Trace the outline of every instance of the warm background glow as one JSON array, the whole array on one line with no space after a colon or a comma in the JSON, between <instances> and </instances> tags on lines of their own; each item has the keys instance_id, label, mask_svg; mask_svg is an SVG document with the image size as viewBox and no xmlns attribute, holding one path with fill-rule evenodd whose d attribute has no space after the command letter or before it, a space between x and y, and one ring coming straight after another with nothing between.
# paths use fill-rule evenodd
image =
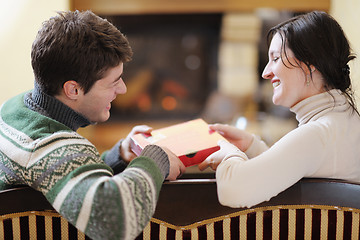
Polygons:
<instances>
[{"instance_id":1,"label":"warm background glow","mask_svg":"<svg viewBox=\"0 0 360 240\"><path fill-rule=\"evenodd\" d=\"M358 100L357 101L357 105L360 110L360 29L358 25L360 22L360 13L359 15L360 7L360 0L331 0L331 8L330 12L333 17L337 20L342 27L350 42L353 51L356 55L358 57L349 64L351 71L351 76Z\"/></svg>"},{"instance_id":2,"label":"warm background glow","mask_svg":"<svg viewBox=\"0 0 360 240\"><path fill-rule=\"evenodd\" d=\"M42 22L52 16L56 14L56 11L69 10L69 0L0 0L0 71L1 75L0 100L0 104L12 96L20 93L33 87L33 76L30 59L31 45Z\"/></svg>"},{"instance_id":3,"label":"warm background glow","mask_svg":"<svg viewBox=\"0 0 360 240\"><path fill-rule=\"evenodd\" d=\"M66 10L70 9L69 0L0 0L0 69L1 75L0 104L10 97L33 87L33 77L30 60L31 45L40 26L43 21L54 15L56 11ZM340 22L352 45L353 49L359 57L350 65L351 69L351 74L354 84L360 95L360 32L357 25L360 21L360 16L358 13L360 9L360 0L332 0L330 13ZM146 100L143 102L144 108L148 107Z\"/></svg>"}]
</instances>

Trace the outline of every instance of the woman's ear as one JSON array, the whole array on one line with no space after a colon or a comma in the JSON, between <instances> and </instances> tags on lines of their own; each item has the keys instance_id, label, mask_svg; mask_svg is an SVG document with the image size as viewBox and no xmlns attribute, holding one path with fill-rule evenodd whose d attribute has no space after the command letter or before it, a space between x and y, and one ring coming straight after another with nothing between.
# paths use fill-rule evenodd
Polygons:
<instances>
[{"instance_id":1,"label":"woman's ear","mask_svg":"<svg viewBox=\"0 0 360 240\"><path fill-rule=\"evenodd\" d=\"M306 70L306 74L310 75L311 74L314 72L315 72L316 68L315 69L314 65L310 65L310 70L306 65L305 72Z\"/></svg>"},{"instance_id":2,"label":"woman's ear","mask_svg":"<svg viewBox=\"0 0 360 240\"><path fill-rule=\"evenodd\" d=\"M70 80L66 82L65 82L63 86L63 89L65 96L72 100L74 100L78 99L80 92L81 89L79 84L75 81L74 80Z\"/></svg>"},{"instance_id":3,"label":"woman's ear","mask_svg":"<svg viewBox=\"0 0 360 240\"><path fill-rule=\"evenodd\" d=\"M304 64L302 64L302 67L307 75L309 75L313 73L315 73L313 72L317 69L312 65L310 65L310 69L308 66Z\"/></svg>"},{"instance_id":4,"label":"woman's ear","mask_svg":"<svg viewBox=\"0 0 360 240\"><path fill-rule=\"evenodd\" d=\"M312 73L317 69L312 65L310 65L311 74Z\"/></svg>"}]
</instances>

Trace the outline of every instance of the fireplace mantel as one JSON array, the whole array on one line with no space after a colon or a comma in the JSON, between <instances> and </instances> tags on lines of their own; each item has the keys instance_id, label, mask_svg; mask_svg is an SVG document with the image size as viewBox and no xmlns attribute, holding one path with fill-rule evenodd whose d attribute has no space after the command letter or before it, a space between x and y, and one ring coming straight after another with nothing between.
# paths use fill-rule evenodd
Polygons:
<instances>
[{"instance_id":1,"label":"fireplace mantel","mask_svg":"<svg viewBox=\"0 0 360 240\"><path fill-rule=\"evenodd\" d=\"M85 10L89 9L98 14L103 15L136 14L150 14L173 13L211 13L234 12L245 12L252 11L258 8L272 8L280 10L301 11L321 10L328 11L330 7L330 0L278 0L195 0L71 0L71 8L74 10Z\"/></svg>"}]
</instances>

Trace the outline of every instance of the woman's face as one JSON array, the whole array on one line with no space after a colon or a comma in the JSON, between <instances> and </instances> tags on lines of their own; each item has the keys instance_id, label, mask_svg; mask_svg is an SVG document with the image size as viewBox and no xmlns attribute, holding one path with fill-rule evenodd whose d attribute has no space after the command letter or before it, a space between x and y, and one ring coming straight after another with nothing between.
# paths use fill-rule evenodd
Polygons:
<instances>
[{"instance_id":1,"label":"woman's face","mask_svg":"<svg viewBox=\"0 0 360 240\"><path fill-rule=\"evenodd\" d=\"M307 69L306 65L300 62L302 68L299 67L293 53L289 48L285 48L287 59L284 52L281 53L282 41L280 34L276 33L273 37L269 48L268 55L269 60L262 74L262 78L270 80L273 86L273 95L272 100L275 105L279 105L290 108L302 100L312 95L310 91L311 86L308 86L313 83L308 75L309 84L307 84L306 73L303 71Z\"/></svg>"}]
</instances>

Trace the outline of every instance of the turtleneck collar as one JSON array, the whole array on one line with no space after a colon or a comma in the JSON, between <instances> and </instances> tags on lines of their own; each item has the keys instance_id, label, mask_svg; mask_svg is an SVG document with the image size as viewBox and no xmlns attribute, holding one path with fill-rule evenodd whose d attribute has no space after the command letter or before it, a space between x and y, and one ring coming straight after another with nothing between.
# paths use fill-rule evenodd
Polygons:
<instances>
[{"instance_id":1,"label":"turtleneck collar","mask_svg":"<svg viewBox=\"0 0 360 240\"><path fill-rule=\"evenodd\" d=\"M293 106L290 110L296 114L296 118L300 126L309 122L310 121L314 121L316 120L330 111L341 112L345 111L351 107L346 98L339 90L333 89L332 90L312 96L307 98Z\"/></svg>"},{"instance_id":2,"label":"turtleneck collar","mask_svg":"<svg viewBox=\"0 0 360 240\"><path fill-rule=\"evenodd\" d=\"M52 96L48 95L42 91L36 82L35 82L33 91L26 94L24 100L25 105L30 109L40 113L41 114L51 118L65 125L76 132L78 128L87 126L93 124L89 120L66 105Z\"/></svg>"}]
</instances>

